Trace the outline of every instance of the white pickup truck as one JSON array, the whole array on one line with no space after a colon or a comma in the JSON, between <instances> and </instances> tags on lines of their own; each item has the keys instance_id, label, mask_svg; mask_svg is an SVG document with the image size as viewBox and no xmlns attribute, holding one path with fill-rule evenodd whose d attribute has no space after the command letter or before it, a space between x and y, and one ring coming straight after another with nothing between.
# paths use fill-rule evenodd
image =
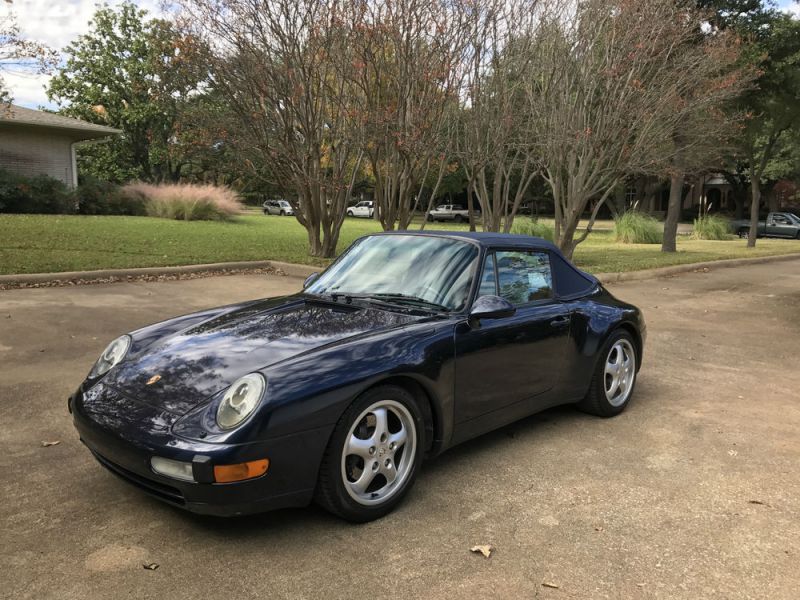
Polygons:
<instances>
[{"instance_id":1,"label":"white pickup truck","mask_svg":"<svg viewBox=\"0 0 800 600\"><path fill-rule=\"evenodd\" d=\"M439 221L452 221L458 223L467 222L469 219L469 213L467 209L457 205L439 205L428 214L428 221L432 222ZM479 212L476 208L475 212L477 217L479 216Z\"/></svg>"},{"instance_id":2,"label":"white pickup truck","mask_svg":"<svg viewBox=\"0 0 800 600\"><path fill-rule=\"evenodd\" d=\"M346 212L347 216L352 217L372 218L374 214L374 201L362 201L348 208Z\"/></svg>"}]
</instances>

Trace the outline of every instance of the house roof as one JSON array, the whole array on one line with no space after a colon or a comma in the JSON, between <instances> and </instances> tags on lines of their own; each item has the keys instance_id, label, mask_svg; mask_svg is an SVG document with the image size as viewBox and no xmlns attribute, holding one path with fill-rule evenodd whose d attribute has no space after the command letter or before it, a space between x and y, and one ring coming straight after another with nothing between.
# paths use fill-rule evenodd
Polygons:
<instances>
[{"instance_id":1,"label":"house roof","mask_svg":"<svg viewBox=\"0 0 800 600\"><path fill-rule=\"evenodd\" d=\"M12 104L6 107L0 107L0 125L6 124L56 129L73 134L76 140L85 140L98 138L120 133L121 130L47 112L30 109Z\"/></svg>"}]
</instances>

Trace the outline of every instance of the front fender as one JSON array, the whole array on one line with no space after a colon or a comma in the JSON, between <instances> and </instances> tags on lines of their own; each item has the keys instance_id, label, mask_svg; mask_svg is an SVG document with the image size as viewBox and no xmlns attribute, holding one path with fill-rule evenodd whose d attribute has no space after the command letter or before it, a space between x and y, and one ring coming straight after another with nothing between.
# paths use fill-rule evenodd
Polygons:
<instances>
[{"instance_id":1,"label":"front fender","mask_svg":"<svg viewBox=\"0 0 800 600\"><path fill-rule=\"evenodd\" d=\"M271 366L263 370L268 382L264 401L256 414L241 427L217 438L202 426L208 404L185 417L175 428L175 434L208 442L245 443L276 438L314 429L322 429L335 425L354 398L366 390L388 379L402 377L411 379L421 386L433 403L432 410L437 417L436 439L448 441L452 433L453 411L454 368L453 321L446 321L417 323L363 338L359 338L302 355Z\"/></svg>"}]
</instances>

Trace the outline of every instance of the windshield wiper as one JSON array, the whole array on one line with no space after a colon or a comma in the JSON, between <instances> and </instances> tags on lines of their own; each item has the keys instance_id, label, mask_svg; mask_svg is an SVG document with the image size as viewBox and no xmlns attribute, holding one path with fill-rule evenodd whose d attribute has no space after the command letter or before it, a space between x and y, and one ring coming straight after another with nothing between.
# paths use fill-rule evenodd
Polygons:
<instances>
[{"instance_id":1,"label":"windshield wiper","mask_svg":"<svg viewBox=\"0 0 800 600\"><path fill-rule=\"evenodd\" d=\"M447 307L438 303L416 296L397 293L376 293L372 294L354 295L346 294L346 296L370 299L375 299L387 302L391 302L416 306L420 306L441 311L449 311Z\"/></svg>"}]
</instances>

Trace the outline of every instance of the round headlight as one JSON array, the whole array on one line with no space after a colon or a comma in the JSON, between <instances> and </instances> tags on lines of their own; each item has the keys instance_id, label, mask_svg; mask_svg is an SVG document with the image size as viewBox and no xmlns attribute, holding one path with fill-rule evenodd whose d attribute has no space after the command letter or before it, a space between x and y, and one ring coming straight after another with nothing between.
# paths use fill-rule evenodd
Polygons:
<instances>
[{"instance_id":1,"label":"round headlight","mask_svg":"<svg viewBox=\"0 0 800 600\"><path fill-rule=\"evenodd\" d=\"M242 377L232 384L225 394L217 410L216 419L220 428L225 430L234 428L250 416L258 405L266 388L264 377L256 372Z\"/></svg>"},{"instance_id":2,"label":"round headlight","mask_svg":"<svg viewBox=\"0 0 800 600\"><path fill-rule=\"evenodd\" d=\"M108 345L94 365L89 375L90 378L96 378L102 376L123 359L129 350L131 342L131 338L127 335L123 335L113 341Z\"/></svg>"}]
</instances>

